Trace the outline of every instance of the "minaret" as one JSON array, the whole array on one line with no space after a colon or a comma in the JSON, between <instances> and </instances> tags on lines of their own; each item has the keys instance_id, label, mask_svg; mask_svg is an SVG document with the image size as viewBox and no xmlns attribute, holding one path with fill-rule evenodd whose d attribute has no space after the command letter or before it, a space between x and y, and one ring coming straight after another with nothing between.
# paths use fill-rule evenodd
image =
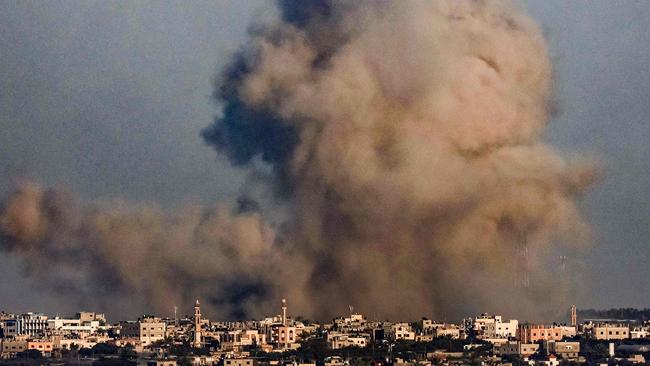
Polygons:
<instances>
[{"instance_id":1,"label":"minaret","mask_svg":"<svg viewBox=\"0 0 650 366\"><path fill-rule=\"evenodd\" d=\"M577 312L576 305L572 305L570 309L571 313L571 325L572 327L576 327L577 325Z\"/></svg>"},{"instance_id":2,"label":"minaret","mask_svg":"<svg viewBox=\"0 0 650 366\"><path fill-rule=\"evenodd\" d=\"M174 306L174 325L177 326L179 325L177 314L178 307L176 306Z\"/></svg>"},{"instance_id":3,"label":"minaret","mask_svg":"<svg viewBox=\"0 0 650 366\"><path fill-rule=\"evenodd\" d=\"M196 348L200 348L202 347L201 330L201 319L200 304L198 299L197 298L194 308L194 347Z\"/></svg>"},{"instance_id":4,"label":"minaret","mask_svg":"<svg viewBox=\"0 0 650 366\"><path fill-rule=\"evenodd\" d=\"M283 298L282 301L282 325L285 326L286 326L287 316L287 308L286 299Z\"/></svg>"}]
</instances>

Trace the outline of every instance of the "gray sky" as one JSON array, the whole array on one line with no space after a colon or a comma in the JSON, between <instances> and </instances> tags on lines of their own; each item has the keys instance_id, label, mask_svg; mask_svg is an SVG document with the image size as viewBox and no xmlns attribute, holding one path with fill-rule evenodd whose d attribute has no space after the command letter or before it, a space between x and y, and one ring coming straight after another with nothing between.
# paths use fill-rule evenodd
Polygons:
<instances>
[{"instance_id":1,"label":"gray sky","mask_svg":"<svg viewBox=\"0 0 650 366\"><path fill-rule=\"evenodd\" d=\"M245 28L252 18L272 13L271 4L264 1L121 2L105 1L51 1L0 1L0 192L5 192L12 176L23 176L76 193L85 199L119 199L154 202L173 207L196 200L209 204L234 198L243 177L203 143L198 132L210 123L217 110L210 98L212 76L245 38ZM566 153L584 152L597 156L604 166L604 178L583 200L584 213L594 228L595 243L581 258L569 258L569 263L583 263L588 281L578 303L581 307L650 306L650 253L647 242L650 232L650 122L650 66L650 1L611 2L607 1L575 2L560 0L527 0L525 6L546 31L556 69L557 97L560 109L549 130L548 139ZM66 312L75 310L20 275L20 265L0 253L0 309L15 311L39 310Z\"/></svg>"}]
</instances>

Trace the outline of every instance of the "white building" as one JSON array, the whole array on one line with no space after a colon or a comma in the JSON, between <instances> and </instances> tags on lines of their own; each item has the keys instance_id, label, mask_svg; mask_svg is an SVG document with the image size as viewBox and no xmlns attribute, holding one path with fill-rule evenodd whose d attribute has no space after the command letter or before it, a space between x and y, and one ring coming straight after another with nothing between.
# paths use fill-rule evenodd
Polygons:
<instances>
[{"instance_id":1,"label":"white building","mask_svg":"<svg viewBox=\"0 0 650 366\"><path fill-rule=\"evenodd\" d=\"M83 321L80 319L65 319L56 317L53 319L48 319L47 324L47 329L49 333L58 333L68 335L78 335L81 339L96 333L100 326L100 321Z\"/></svg>"},{"instance_id":2,"label":"white building","mask_svg":"<svg viewBox=\"0 0 650 366\"><path fill-rule=\"evenodd\" d=\"M650 338L650 331L649 327L636 327L630 330L630 338L634 339L649 338Z\"/></svg>"},{"instance_id":3,"label":"white building","mask_svg":"<svg viewBox=\"0 0 650 366\"><path fill-rule=\"evenodd\" d=\"M16 320L16 331L17 335L26 335L32 337L40 336L44 334L47 328L48 322L48 317L41 313L37 313L30 312L23 314L19 315Z\"/></svg>"},{"instance_id":4,"label":"white building","mask_svg":"<svg viewBox=\"0 0 650 366\"><path fill-rule=\"evenodd\" d=\"M518 320L510 320L506 322L502 321L502 316L496 315L490 315L485 313L476 317L473 321L473 330L479 339L505 338L512 338L516 337L519 323Z\"/></svg>"}]
</instances>

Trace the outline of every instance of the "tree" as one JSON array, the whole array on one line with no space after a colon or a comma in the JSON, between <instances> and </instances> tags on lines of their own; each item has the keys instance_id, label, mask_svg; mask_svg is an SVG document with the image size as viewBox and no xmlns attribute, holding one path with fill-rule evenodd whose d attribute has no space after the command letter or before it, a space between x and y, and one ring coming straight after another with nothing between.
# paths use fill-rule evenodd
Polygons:
<instances>
[{"instance_id":1,"label":"tree","mask_svg":"<svg viewBox=\"0 0 650 366\"><path fill-rule=\"evenodd\" d=\"M129 344L128 344L122 348L120 352L120 358L123 360L129 360L135 358L137 358L137 352L135 351L133 346Z\"/></svg>"},{"instance_id":2,"label":"tree","mask_svg":"<svg viewBox=\"0 0 650 366\"><path fill-rule=\"evenodd\" d=\"M38 350L33 349L29 349L22 352L17 353L17 358L28 359L38 359L42 358L42 353Z\"/></svg>"},{"instance_id":3,"label":"tree","mask_svg":"<svg viewBox=\"0 0 650 366\"><path fill-rule=\"evenodd\" d=\"M97 343L96 345L92 347L92 352L93 350L94 354L101 355L116 355L118 352L118 348L117 346L105 343Z\"/></svg>"}]
</instances>

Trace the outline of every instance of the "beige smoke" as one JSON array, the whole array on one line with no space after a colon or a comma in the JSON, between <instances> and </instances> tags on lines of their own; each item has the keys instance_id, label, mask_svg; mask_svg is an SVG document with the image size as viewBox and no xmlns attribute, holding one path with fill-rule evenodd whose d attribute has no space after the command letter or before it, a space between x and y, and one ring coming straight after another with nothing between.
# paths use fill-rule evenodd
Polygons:
<instances>
[{"instance_id":1,"label":"beige smoke","mask_svg":"<svg viewBox=\"0 0 650 366\"><path fill-rule=\"evenodd\" d=\"M61 294L86 306L94 305L116 313L115 307L123 306L126 314L143 311L169 315L174 305L184 305L197 297L211 301L214 306L210 311L223 317L228 317L242 313L259 313L256 308L266 300L255 296L239 299L239 303L233 305L228 292L235 285L260 284L267 288L267 275L281 276L273 270L276 260L272 248L276 233L256 212L233 214L228 206L210 210L193 207L171 215L156 207L137 207L123 203L97 204L79 209L72 200L57 192L44 190L31 183L18 188L3 204L0 219L0 241L6 249L23 258L28 273L46 281L46 285L61 290Z\"/></svg>"},{"instance_id":2,"label":"beige smoke","mask_svg":"<svg viewBox=\"0 0 650 366\"><path fill-rule=\"evenodd\" d=\"M25 258L27 270L45 277L53 272L70 279L74 290L114 297L121 290L159 312L196 295L208 297L215 311L230 316L269 314L278 298L288 297L294 313L323 319L344 312L348 304L375 318L410 319L424 315L453 318L484 310L534 318L558 309L569 285L546 268L556 249L578 247L589 235L576 207L575 198L594 178L588 164L569 163L542 140L549 116L551 69L545 43L536 25L507 1L455 1L382 1L328 2L328 15L309 17L300 22L283 20L254 28L250 44L239 55L245 68L233 77L226 72L219 85L226 112L203 137L241 166L261 152L277 174L273 182L291 213L280 234L256 212L232 213L231 207L212 210L193 208L171 215L155 207L136 207L115 203L78 208L71 201L33 186L22 187L4 203L0 219L0 233L4 248ZM275 138L249 132L268 129L296 132Z\"/></svg>"},{"instance_id":3,"label":"beige smoke","mask_svg":"<svg viewBox=\"0 0 650 366\"><path fill-rule=\"evenodd\" d=\"M464 311L484 309L533 314L557 305L557 297L542 295L554 281L543 265L545 249L553 243L575 244L583 241L589 233L576 208L573 197L589 183L589 167L569 164L541 140L548 118L552 72L544 40L535 24L506 1L377 2L372 1L345 8L335 30L346 39L324 66L315 67L321 54L321 39L286 22L255 38L253 69L238 86L242 101L250 108L269 111L299 132L299 141L283 171L293 190L297 225L295 240L304 244L305 260L316 261L304 296L312 300L309 308L318 315L340 312L348 302L367 312L383 316L458 315ZM517 276L526 271L533 278L532 285L517 287ZM517 254L528 251L526 260Z\"/></svg>"}]
</instances>

